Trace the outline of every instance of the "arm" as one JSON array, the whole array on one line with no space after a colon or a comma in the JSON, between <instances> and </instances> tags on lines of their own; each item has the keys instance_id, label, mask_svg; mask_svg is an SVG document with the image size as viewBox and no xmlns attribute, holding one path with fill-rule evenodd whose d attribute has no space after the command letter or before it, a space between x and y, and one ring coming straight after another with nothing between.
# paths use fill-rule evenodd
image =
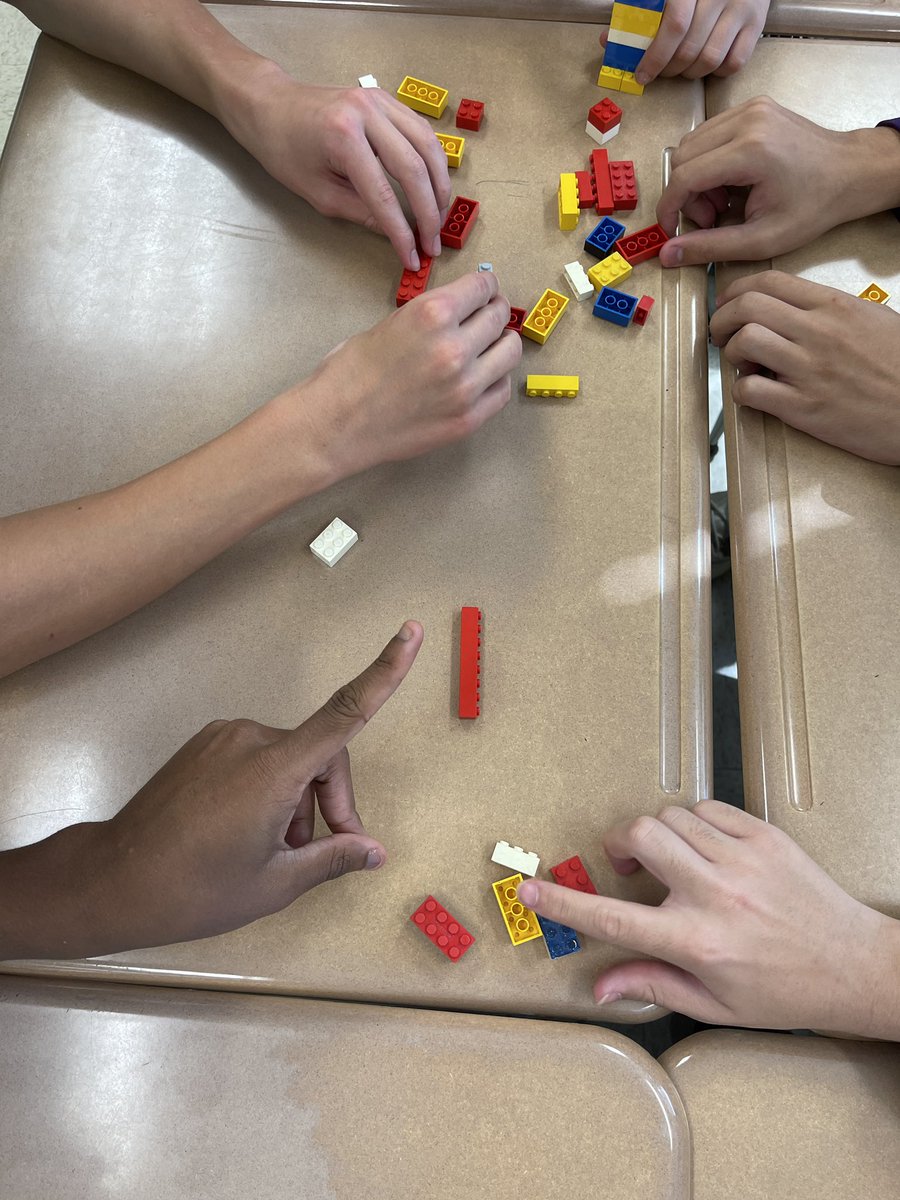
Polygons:
<instances>
[{"instance_id":1,"label":"arm","mask_svg":"<svg viewBox=\"0 0 900 1200\"><path fill-rule=\"evenodd\" d=\"M46 32L93 55L142 74L211 113L273 176L321 210L386 232L405 265L419 269L413 233L386 175L393 176L407 195L427 253L441 254L439 231L451 196L446 157L428 122L380 89L313 87L295 81L271 61L249 50L221 26L198 0L156 0L147 4L130 0L14 0L24 14Z\"/></svg>"},{"instance_id":2,"label":"arm","mask_svg":"<svg viewBox=\"0 0 900 1200\"><path fill-rule=\"evenodd\" d=\"M100 494L0 519L0 674L6 674L104 628L157 597L253 529L306 496L378 463L412 457L471 434L510 399L509 373L522 353L518 334L503 331L510 314L493 273L469 274L408 304L368 332L352 338L329 355L313 375L207 445L135 481Z\"/></svg>"},{"instance_id":3,"label":"arm","mask_svg":"<svg viewBox=\"0 0 900 1200\"><path fill-rule=\"evenodd\" d=\"M551 883L529 880L518 887L519 899L538 913L620 947L650 956L649 960L624 962L603 972L593 988L599 1005L627 997L652 1002L710 1023L769 1028L811 1028L900 1041L900 924L847 896L784 832L728 805L705 800L691 809L666 807L658 818L642 817L613 829L603 839L607 855L617 873L628 876L644 866L670 890L658 909L605 896L589 896Z\"/></svg>"},{"instance_id":4,"label":"arm","mask_svg":"<svg viewBox=\"0 0 900 1200\"><path fill-rule=\"evenodd\" d=\"M0 853L0 959L91 956L215 935L280 910L317 884L352 871L378 869L387 857L380 843L366 834L356 808L346 746L395 691L411 667L423 640L422 626L408 621L375 661L296 730L278 730L248 721L215 721L190 740L111 821L74 825L37 844ZM316 805L331 833L314 839Z\"/></svg>"}]
</instances>

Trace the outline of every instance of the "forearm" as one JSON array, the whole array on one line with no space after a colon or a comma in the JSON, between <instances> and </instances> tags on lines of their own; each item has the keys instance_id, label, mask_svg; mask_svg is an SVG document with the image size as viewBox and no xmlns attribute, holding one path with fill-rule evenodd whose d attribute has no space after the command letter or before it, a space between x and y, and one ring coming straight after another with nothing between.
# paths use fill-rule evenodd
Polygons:
<instances>
[{"instance_id":1,"label":"forearm","mask_svg":"<svg viewBox=\"0 0 900 1200\"><path fill-rule=\"evenodd\" d=\"M900 133L890 128L873 128L852 131L844 135L846 151L837 167L842 173L844 184L844 195L840 207L840 221L846 221L886 211L900 206Z\"/></svg>"},{"instance_id":2,"label":"forearm","mask_svg":"<svg viewBox=\"0 0 900 1200\"><path fill-rule=\"evenodd\" d=\"M881 1040L900 1042L900 920L881 917L877 940L870 956L870 968L861 984L860 978L845 978L843 982L848 994L846 1007L847 1021L840 1024L844 1032Z\"/></svg>"}]
</instances>

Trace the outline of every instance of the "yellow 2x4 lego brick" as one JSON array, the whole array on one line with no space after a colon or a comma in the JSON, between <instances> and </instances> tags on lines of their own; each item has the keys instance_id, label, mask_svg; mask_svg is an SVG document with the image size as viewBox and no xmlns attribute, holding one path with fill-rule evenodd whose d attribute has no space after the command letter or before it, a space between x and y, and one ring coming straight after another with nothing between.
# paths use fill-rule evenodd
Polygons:
<instances>
[{"instance_id":1,"label":"yellow 2x4 lego brick","mask_svg":"<svg viewBox=\"0 0 900 1200\"><path fill-rule=\"evenodd\" d=\"M643 36L654 37L658 31L662 16L661 12L648 10L616 1L613 6L610 22L610 29L628 32Z\"/></svg>"},{"instance_id":2,"label":"yellow 2x4 lego brick","mask_svg":"<svg viewBox=\"0 0 900 1200\"><path fill-rule=\"evenodd\" d=\"M419 112L432 117L440 118L447 104L449 96L449 90L406 75L397 91L397 98L409 107Z\"/></svg>"},{"instance_id":3,"label":"yellow 2x4 lego brick","mask_svg":"<svg viewBox=\"0 0 900 1200\"><path fill-rule=\"evenodd\" d=\"M493 890L502 914L512 944L517 945L543 936L540 926L534 913L526 908L517 898L517 886L523 882L522 874L516 874L493 884Z\"/></svg>"},{"instance_id":4,"label":"yellow 2x4 lego brick","mask_svg":"<svg viewBox=\"0 0 900 1200\"><path fill-rule=\"evenodd\" d=\"M527 317L523 323L522 331L523 335L540 344L544 343L551 334L569 303L568 298L551 289L547 289Z\"/></svg>"},{"instance_id":5,"label":"yellow 2x4 lego brick","mask_svg":"<svg viewBox=\"0 0 900 1200\"><path fill-rule=\"evenodd\" d=\"M460 166L465 147L465 138L457 136L438 133L435 135L441 144L447 157L448 162L448 166L456 168Z\"/></svg>"},{"instance_id":6,"label":"yellow 2x4 lego brick","mask_svg":"<svg viewBox=\"0 0 900 1200\"><path fill-rule=\"evenodd\" d=\"M571 231L577 227L580 215L577 181L574 173L561 173L558 194L559 228L564 231Z\"/></svg>"},{"instance_id":7,"label":"yellow 2x4 lego brick","mask_svg":"<svg viewBox=\"0 0 900 1200\"><path fill-rule=\"evenodd\" d=\"M633 267L619 252L614 252L588 270L588 277L592 285L598 292L604 287L613 287L625 279L632 273Z\"/></svg>"},{"instance_id":8,"label":"yellow 2x4 lego brick","mask_svg":"<svg viewBox=\"0 0 900 1200\"><path fill-rule=\"evenodd\" d=\"M538 396L548 398L574 398L578 395L580 383L580 376L550 375L526 375L526 395L531 396Z\"/></svg>"}]
</instances>

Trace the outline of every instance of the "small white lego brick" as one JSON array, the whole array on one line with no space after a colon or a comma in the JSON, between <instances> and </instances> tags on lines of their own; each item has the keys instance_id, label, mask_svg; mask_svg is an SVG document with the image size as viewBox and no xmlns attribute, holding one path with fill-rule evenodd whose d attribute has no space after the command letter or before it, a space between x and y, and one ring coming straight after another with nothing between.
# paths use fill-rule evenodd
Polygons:
<instances>
[{"instance_id":1,"label":"small white lego brick","mask_svg":"<svg viewBox=\"0 0 900 1200\"><path fill-rule=\"evenodd\" d=\"M617 44L626 46L637 49L647 50L653 42L654 38L650 36L635 33L620 29L609 29L608 44Z\"/></svg>"},{"instance_id":2,"label":"small white lego brick","mask_svg":"<svg viewBox=\"0 0 900 1200\"><path fill-rule=\"evenodd\" d=\"M592 297L594 290L592 283L582 265L577 261L565 265L564 272L567 284L579 302Z\"/></svg>"},{"instance_id":3,"label":"small white lego brick","mask_svg":"<svg viewBox=\"0 0 900 1200\"><path fill-rule=\"evenodd\" d=\"M621 125L621 121L604 133L599 130L589 121L586 124L585 131L597 144L602 146L614 137L619 132Z\"/></svg>"},{"instance_id":4,"label":"small white lego brick","mask_svg":"<svg viewBox=\"0 0 900 1200\"><path fill-rule=\"evenodd\" d=\"M539 856L531 852L526 852L520 847L513 847L503 840L495 845L491 860L513 871L529 877L536 875L540 865Z\"/></svg>"},{"instance_id":5,"label":"small white lego brick","mask_svg":"<svg viewBox=\"0 0 900 1200\"><path fill-rule=\"evenodd\" d=\"M359 77L358 82L359 86L365 88L378 88L378 83L374 75L369 74Z\"/></svg>"},{"instance_id":6,"label":"small white lego brick","mask_svg":"<svg viewBox=\"0 0 900 1200\"><path fill-rule=\"evenodd\" d=\"M358 534L339 518L335 518L327 528L311 543L309 548L318 559L327 565L332 566L339 561L358 540Z\"/></svg>"},{"instance_id":7,"label":"small white lego brick","mask_svg":"<svg viewBox=\"0 0 900 1200\"><path fill-rule=\"evenodd\" d=\"M483 262L477 265L477 273L486 272L493 272L493 263Z\"/></svg>"}]
</instances>

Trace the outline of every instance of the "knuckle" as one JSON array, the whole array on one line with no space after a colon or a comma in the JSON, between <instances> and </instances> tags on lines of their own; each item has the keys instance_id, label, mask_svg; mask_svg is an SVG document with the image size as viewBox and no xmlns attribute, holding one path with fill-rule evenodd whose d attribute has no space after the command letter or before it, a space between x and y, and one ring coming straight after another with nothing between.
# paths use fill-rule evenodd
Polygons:
<instances>
[{"instance_id":1,"label":"knuckle","mask_svg":"<svg viewBox=\"0 0 900 1200\"><path fill-rule=\"evenodd\" d=\"M348 723L354 723L367 720L363 706L361 691L355 679L343 685L334 692L324 706L324 714L335 723L342 726Z\"/></svg>"},{"instance_id":2,"label":"knuckle","mask_svg":"<svg viewBox=\"0 0 900 1200\"><path fill-rule=\"evenodd\" d=\"M686 810L680 806L676 805L666 805L660 812L657 819L664 824L671 826L678 824L682 819Z\"/></svg>"},{"instance_id":3,"label":"knuckle","mask_svg":"<svg viewBox=\"0 0 900 1200\"><path fill-rule=\"evenodd\" d=\"M433 365L439 376L447 380L454 380L461 376L467 364L469 356L461 342L458 338L450 336L437 343L433 351ZM463 401L463 395L457 394L455 408Z\"/></svg>"},{"instance_id":4,"label":"knuckle","mask_svg":"<svg viewBox=\"0 0 900 1200\"><path fill-rule=\"evenodd\" d=\"M427 293L419 299L417 309L418 317L427 332L433 333L441 330L449 323L451 314L451 307L447 298L439 292Z\"/></svg>"},{"instance_id":5,"label":"knuckle","mask_svg":"<svg viewBox=\"0 0 900 1200\"><path fill-rule=\"evenodd\" d=\"M697 64L704 73L710 73L721 63L725 57L726 52L724 48L714 43L707 43L707 45L702 49L697 57Z\"/></svg>"},{"instance_id":6,"label":"knuckle","mask_svg":"<svg viewBox=\"0 0 900 1200\"><path fill-rule=\"evenodd\" d=\"M337 846L332 849L325 863L324 880L328 881L338 878L347 873L349 865L348 853L345 847L341 846Z\"/></svg>"},{"instance_id":7,"label":"knuckle","mask_svg":"<svg viewBox=\"0 0 900 1200\"><path fill-rule=\"evenodd\" d=\"M622 944L626 939L625 935L626 931L624 922L618 912L602 909L597 915L595 924L596 934L600 939L618 945Z\"/></svg>"},{"instance_id":8,"label":"knuckle","mask_svg":"<svg viewBox=\"0 0 900 1200\"><path fill-rule=\"evenodd\" d=\"M630 841L636 849L644 846L652 846L658 838L658 822L647 814L634 819L629 828Z\"/></svg>"}]
</instances>

